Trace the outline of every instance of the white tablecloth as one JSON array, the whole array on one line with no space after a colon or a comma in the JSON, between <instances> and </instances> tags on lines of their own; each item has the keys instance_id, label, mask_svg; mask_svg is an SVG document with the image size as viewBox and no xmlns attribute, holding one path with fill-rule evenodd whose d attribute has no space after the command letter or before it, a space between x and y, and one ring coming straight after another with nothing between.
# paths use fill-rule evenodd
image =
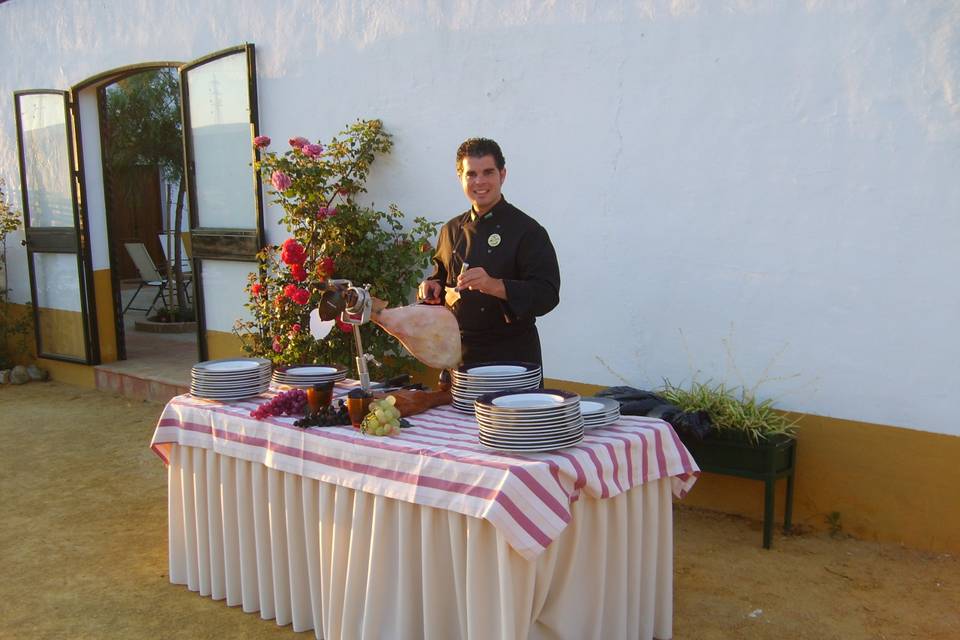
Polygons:
<instances>
[{"instance_id":1,"label":"white tablecloth","mask_svg":"<svg viewBox=\"0 0 960 640\"><path fill-rule=\"evenodd\" d=\"M317 639L489 639L556 638L608 640L621 638L666 639L672 637L672 529L670 480L655 480L609 499L586 497L573 504L571 523L534 561L521 557L490 522L439 508L422 506L303 477L200 448L173 445L169 451L169 543L171 581L284 625L291 623L296 632L314 629Z\"/></svg>"},{"instance_id":2,"label":"white tablecloth","mask_svg":"<svg viewBox=\"0 0 960 640\"><path fill-rule=\"evenodd\" d=\"M672 543L671 496L683 497L700 472L670 426L659 420L626 416L610 427L588 430L583 443L557 452L517 455L487 450L478 443L475 418L447 406L408 418L414 425L396 437L376 438L345 427L302 430L289 418L252 419L248 413L266 398L223 404L186 395L175 398L163 410L151 446L169 465L170 580L278 622L328 638L670 638L672 626ZM353 385L344 382L335 391L340 396Z\"/></svg>"}]
</instances>

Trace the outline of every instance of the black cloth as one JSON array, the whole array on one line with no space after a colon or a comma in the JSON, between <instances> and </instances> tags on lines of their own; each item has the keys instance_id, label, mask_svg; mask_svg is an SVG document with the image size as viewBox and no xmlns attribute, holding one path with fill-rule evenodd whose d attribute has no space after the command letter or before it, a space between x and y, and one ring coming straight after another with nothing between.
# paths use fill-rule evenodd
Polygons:
<instances>
[{"instance_id":1,"label":"black cloth","mask_svg":"<svg viewBox=\"0 0 960 640\"><path fill-rule=\"evenodd\" d=\"M507 296L507 301L476 291L460 291L460 300L452 308L460 326L465 364L501 360L516 360L543 364L535 319L556 307L559 302L560 274L556 254L546 230L531 217L502 199L480 219L474 219L472 209L448 221L441 229L433 262L434 270L429 279L436 280L444 287L454 287L462 266L466 261L470 268L483 267L491 277L503 280Z\"/></svg>"},{"instance_id":2,"label":"black cloth","mask_svg":"<svg viewBox=\"0 0 960 640\"><path fill-rule=\"evenodd\" d=\"M655 393L626 386L618 386L605 389L597 393L597 397L606 397L617 400L620 404L620 412L624 415L638 415L658 418L670 423L681 438L687 440L701 440L714 431L714 426L709 414L705 411L684 412L678 407Z\"/></svg>"}]
</instances>

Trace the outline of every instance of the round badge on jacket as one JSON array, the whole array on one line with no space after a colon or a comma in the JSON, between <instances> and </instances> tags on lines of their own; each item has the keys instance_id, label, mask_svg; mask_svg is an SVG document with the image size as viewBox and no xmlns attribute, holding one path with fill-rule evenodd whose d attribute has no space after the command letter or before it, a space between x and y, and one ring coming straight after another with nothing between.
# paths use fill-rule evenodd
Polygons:
<instances>
[{"instance_id":1,"label":"round badge on jacket","mask_svg":"<svg viewBox=\"0 0 960 640\"><path fill-rule=\"evenodd\" d=\"M501 236L496 233L492 233L488 238L488 244L490 247L494 247L498 246L501 242Z\"/></svg>"}]
</instances>

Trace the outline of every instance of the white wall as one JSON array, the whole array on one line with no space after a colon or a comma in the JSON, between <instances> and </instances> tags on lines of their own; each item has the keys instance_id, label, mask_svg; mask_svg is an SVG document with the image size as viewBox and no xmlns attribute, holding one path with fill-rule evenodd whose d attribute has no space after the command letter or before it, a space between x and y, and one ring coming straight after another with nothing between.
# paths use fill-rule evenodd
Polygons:
<instances>
[{"instance_id":1,"label":"white wall","mask_svg":"<svg viewBox=\"0 0 960 640\"><path fill-rule=\"evenodd\" d=\"M103 70L143 61L192 58L246 41L256 43L262 132L281 142L294 135L325 139L356 117L381 117L396 139L394 154L375 165L369 191L378 205L395 201L409 214L444 220L466 207L452 168L455 146L468 135L486 135L501 141L509 164L505 196L547 226L560 256L563 276L562 305L540 322L547 376L607 384L624 379L643 388L696 377L755 385L786 407L814 413L960 435L952 398L960 390L957 275L960 270L960 116L960 10L950 1L724 2L668 1L547 3L487 2L291 2L247 1L90 3L14 0L0 5L0 37L10 58L0 71L0 96L22 88L64 88ZM0 171L14 188L18 185L12 99L0 102ZM10 277L26 277L15 249Z\"/></svg>"}]
</instances>

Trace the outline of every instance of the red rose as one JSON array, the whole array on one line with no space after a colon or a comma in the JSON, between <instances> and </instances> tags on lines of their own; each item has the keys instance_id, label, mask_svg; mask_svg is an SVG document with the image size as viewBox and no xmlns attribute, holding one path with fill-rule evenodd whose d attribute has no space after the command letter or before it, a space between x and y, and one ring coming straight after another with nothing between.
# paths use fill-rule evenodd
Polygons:
<instances>
[{"instance_id":1,"label":"red rose","mask_svg":"<svg viewBox=\"0 0 960 640\"><path fill-rule=\"evenodd\" d=\"M300 288L296 288L291 298L294 302L301 305L306 305L310 298L310 293L305 289Z\"/></svg>"},{"instance_id":2,"label":"red rose","mask_svg":"<svg viewBox=\"0 0 960 640\"><path fill-rule=\"evenodd\" d=\"M337 316L336 321L337 326L344 332L347 333L352 332L353 328L352 324L344 322Z\"/></svg>"},{"instance_id":3,"label":"red rose","mask_svg":"<svg viewBox=\"0 0 960 640\"><path fill-rule=\"evenodd\" d=\"M286 265L302 264L306 257L306 253L304 247L297 242L294 238L289 238L282 244L281 259Z\"/></svg>"},{"instance_id":4,"label":"red rose","mask_svg":"<svg viewBox=\"0 0 960 640\"><path fill-rule=\"evenodd\" d=\"M330 257L324 257L318 260L316 269L318 277L325 278L333 275L335 270L335 265L334 260Z\"/></svg>"},{"instance_id":5,"label":"red rose","mask_svg":"<svg viewBox=\"0 0 960 640\"><path fill-rule=\"evenodd\" d=\"M283 290L283 295L288 298L292 300L294 299L294 294L298 291L298 287L293 284L287 284Z\"/></svg>"},{"instance_id":6,"label":"red rose","mask_svg":"<svg viewBox=\"0 0 960 640\"><path fill-rule=\"evenodd\" d=\"M300 282L304 281L307 277L307 273L302 264L292 264L290 267L290 271L291 275L295 281Z\"/></svg>"},{"instance_id":7,"label":"red rose","mask_svg":"<svg viewBox=\"0 0 960 640\"><path fill-rule=\"evenodd\" d=\"M262 284L258 283L253 283L250 290L253 296L258 297L263 293L263 288Z\"/></svg>"}]
</instances>

